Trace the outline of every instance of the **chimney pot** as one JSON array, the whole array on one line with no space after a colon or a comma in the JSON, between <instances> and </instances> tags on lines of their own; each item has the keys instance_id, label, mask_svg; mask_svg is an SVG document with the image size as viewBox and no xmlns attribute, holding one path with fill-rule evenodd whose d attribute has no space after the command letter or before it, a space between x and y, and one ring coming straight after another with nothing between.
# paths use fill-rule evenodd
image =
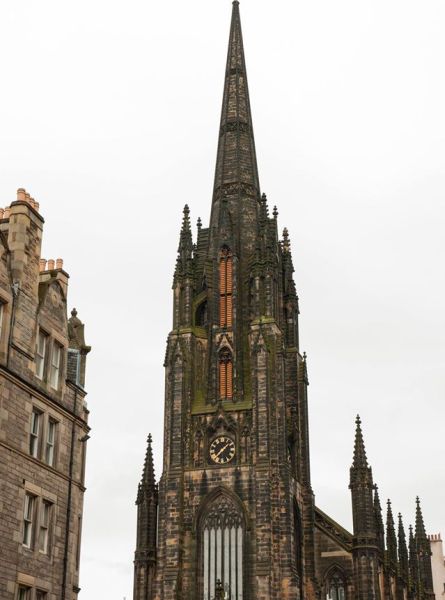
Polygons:
<instances>
[{"instance_id":1,"label":"chimney pot","mask_svg":"<svg viewBox=\"0 0 445 600\"><path fill-rule=\"evenodd\" d=\"M54 259L49 259L48 262L48 270L54 270L55 264L55 263Z\"/></svg>"},{"instance_id":2,"label":"chimney pot","mask_svg":"<svg viewBox=\"0 0 445 600\"><path fill-rule=\"evenodd\" d=\"M4 217L5 219L9 219L10 211L10 207L6 207L4 211Z\"/></svg>"},{"instance_id":3,"label":"chimney pot","mask_svg":"<svg viewBox=\"0 0 445 600\"><path fill-rule=\"evenodd\" d=\"M56 269L62 269L63 267L63 259L59 258L57 259L56 260Z\"/></svg>"},{"instance_id":4,"label":"chimney pot","mask_svg":"<svg viewBox=\"0 0 445 600\"><path fill-rule=\"evenodd\" d=\"M46 263L47 263L46 259L42 258L39 261L39 269L41 272L46 270Z\"/></svg>"},{"instance_id":5,"label":"chimney pot","mask_svg":"<svg viewBox=\"0 0 445 600\"><path fill-rule=\"evenodd\" d=\"M26 201L26 190L23 188L19 188L17 191L17 201Z\"/></svg>"},{"instance_id":6,"label":"chimney pot","mask_svg":"<svg viewBox=\"0 0 445 600\"><path fill-rule=\"evenodd\" d=\"M35 201L34 203L34 207L37 212L39 212L39 202Z\"/></svg>"},{"instance_id":7,"label":"chimney pot","mask_svg":"<svg viewBox=\"0 0 445 600\"><path fill-rule=\"evenodd\" d=\"M29 204L31 204L31 198L29 193L27 191L25 194L25 201Z\"/></svg>"}]
</instances>

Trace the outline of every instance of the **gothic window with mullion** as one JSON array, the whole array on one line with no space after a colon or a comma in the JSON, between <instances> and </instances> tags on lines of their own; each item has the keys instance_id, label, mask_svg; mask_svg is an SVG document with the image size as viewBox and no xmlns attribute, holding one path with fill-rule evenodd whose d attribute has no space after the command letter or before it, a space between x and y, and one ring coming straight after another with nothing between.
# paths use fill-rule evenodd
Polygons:
<instances>
[{"instance_id":1,"label":"gothic window with mullion","mask_svg":"<svg viewBox=\"0 0 445 600\"><path fill-rule=\"evenodd\" d=\"M231 250L227 247L223 247L220 253L219 274L219 315L220 327L231 328L233 323L233 256Z\"/></svg>"},{"instance_id":2,"label":"gothic window with mullion","mask_svg":"<svg viewBox=\"0 0 445 600\"><path fill-rule=\"evenodd\" d=\"M243 600L245 596L243 592L244 550L244 539L245 531L244 518L241 510L232 499L221 493L206 509L200 523L200 539L201 555L200 568L202 587L200 596L201 600L212 600L221 597L218 592L224 591L224 598L228 600Z\"/></svg>"},{"instance_id":3,"label":"gothic window with mullion","mask_svg":"<svg viewBox=\"0 0 445 600\"><path fill-rule=\"evenodd\" d=\"M336 568L327 575L325 583L326 595L327 600L346 600L346 595L345 590L346 588L344 578L340 570Z\"/></svg>"}]
</instances>

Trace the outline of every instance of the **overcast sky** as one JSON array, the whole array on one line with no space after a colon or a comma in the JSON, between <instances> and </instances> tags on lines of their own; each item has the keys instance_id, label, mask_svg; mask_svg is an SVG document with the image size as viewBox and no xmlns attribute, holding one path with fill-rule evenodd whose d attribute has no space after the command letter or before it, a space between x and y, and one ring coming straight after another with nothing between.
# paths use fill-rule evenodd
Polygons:
<instances>
[{"instance_id":1,"label":"overcast sky","mask_svg":"<svg viewBox=\"0 0 445 600\"><path fill-rule=\"evenodd\" d=\"M301 312L301 347L308 352L312 475L317 504L348 529L352 526L348 483L356 413L361 414L368 456L383 500L391 496L395 513L402 511L407 525L413 518L415 495L421 495L428 532L445 532L444 430L445 154L445 3L441 0L242 0L241 9L261 185L279 211L279 224L290 228ZM231 6L229 0L125 0L39 0L0 1L0 183L1 207L15 200L15 189L23 186L39 201L45 221L43 257L63 257L70 276L69 306L76 306L93 349L88 359L87 384L93 438L89 441L81 575L82 600L131 598L136 516L134 503L149 431L153 434L158 476L160 472L163 431L163 358L172 315L171 287L182 207L188 202L194 223L199 215L208 223Z\"/></svg>"}]
</instances>

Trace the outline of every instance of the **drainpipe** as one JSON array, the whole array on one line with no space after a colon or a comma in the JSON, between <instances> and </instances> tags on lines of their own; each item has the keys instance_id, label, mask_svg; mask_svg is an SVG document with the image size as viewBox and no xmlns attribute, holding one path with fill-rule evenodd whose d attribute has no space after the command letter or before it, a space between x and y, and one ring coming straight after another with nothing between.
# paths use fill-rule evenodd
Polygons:
<instances>
[{"instance_id":1,"label":"drainpipe","mask_svg":"<svg viewBox=\"0 0 445 600\"><path fill-rule=\"evenodd\" d=\"M67 503L66 523L65 532L65 541L63 563L63 572L62 589L61 600L66 600L66 588L68 565L69 532L71 516L72 490L73 482L72 478L74 461L74 446L75 436L77 400L77 388L74 391L74 405L73 410L74 416L72 424L71 439L69 470L68 494Z\"/></svg>"}]
</instances>

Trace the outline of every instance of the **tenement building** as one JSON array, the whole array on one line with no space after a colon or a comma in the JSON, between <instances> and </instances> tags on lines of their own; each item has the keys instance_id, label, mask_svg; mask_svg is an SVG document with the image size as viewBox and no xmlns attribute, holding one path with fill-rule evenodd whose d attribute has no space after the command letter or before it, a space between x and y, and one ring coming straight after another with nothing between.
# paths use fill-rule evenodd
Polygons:
<instances>
[{"instance_id":1,"label":"tenement building","mask_svg":"<svg viewBox=\"0 0 445 600\"><path fill-rule=\"evenodd\" d=\"M260 190L238 3L234 1L233 8L209 227L198 221L197 239L193 239L188 206L184 208L173 287L173 321L165 357L165 422L163 474L157 485L154 474L151 437L136 501L138 514L134 580L134 600L313 600L416 600L434 598L429 543L418 501L414 527L407 536L400 516L395 522L390 502L384 516L365 450L361 424L357 417L353 462L350 471L354 533L350 533L314 505L309 456L307 359L300 349L298 321L299 311L290 240L287 230L279 237L276 207L270 212L267 198Z\"/></svg>"},{"instance_id":2,"label":"tenement building","mask_svg":"<svg viewBox=\"0 0 445 600\"><path fill-rule=\"evenodd\" d=\"M85 343L83 326L74 309L68 319L67 310L68 277L61 259L47 261L41 258L43 220L38 205L24 189L18 189L16 201L0 212L0 599L5 600L77 600L79 589L79 562L83 504L86 445L89 429L84 385L86 356L90 349Z\"/></svg>"}]
</instances>

